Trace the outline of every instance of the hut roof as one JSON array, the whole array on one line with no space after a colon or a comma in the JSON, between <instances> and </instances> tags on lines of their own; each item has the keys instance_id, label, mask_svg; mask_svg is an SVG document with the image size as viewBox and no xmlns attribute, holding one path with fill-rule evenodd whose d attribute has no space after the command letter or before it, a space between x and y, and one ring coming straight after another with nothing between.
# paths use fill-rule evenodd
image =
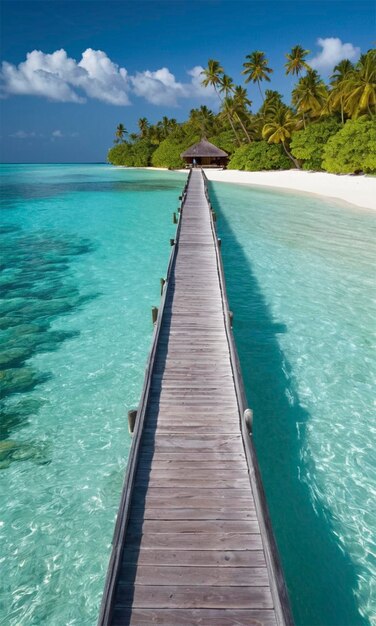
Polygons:
<instances>
[{"instance_id":1,"label":"hut roof","mask_svg":"<svg viewBox=\"0 0 376 626\"><path fill-rule=\"evenodd\" d=\"M187 157L216 157L226 157L229 155L227 153L211 143L205 139L202 139L201 141L193 145L180 155L182 158Z\"/></svg>"}]
</instances>

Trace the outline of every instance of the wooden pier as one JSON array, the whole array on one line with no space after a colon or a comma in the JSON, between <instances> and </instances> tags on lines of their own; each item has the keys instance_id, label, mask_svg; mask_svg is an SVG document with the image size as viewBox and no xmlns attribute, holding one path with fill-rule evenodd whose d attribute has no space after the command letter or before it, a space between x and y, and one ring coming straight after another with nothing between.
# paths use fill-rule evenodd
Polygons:
<instances>
[{"instance_id":1,"label":"wooden pier","mask_svg":"<svg viewBox=\"0 0 376 626\"><path fill-rule=\"evenodd\" d=\"M268 514L251 435L251 414L247 407L236 349L232 333L221 256L204 173L192 169L181 199L180 216L154 332L115 531L98 626L200 625L205 626L292 625L291 612Z\"/></svg>"}]
</instances>

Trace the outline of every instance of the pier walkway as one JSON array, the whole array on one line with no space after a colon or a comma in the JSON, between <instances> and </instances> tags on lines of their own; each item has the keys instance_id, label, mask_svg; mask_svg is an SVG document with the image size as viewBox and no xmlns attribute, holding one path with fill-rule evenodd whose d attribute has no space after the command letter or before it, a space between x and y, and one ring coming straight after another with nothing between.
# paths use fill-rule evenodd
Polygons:
<instances>
[{"instance_id":1,"label":"pier walkway","mask_svg":"<svg viewBox=\"0 0 376 626\"><path fill-rule=\"evenodd\" d=\"M175 244L173 248L152 343L117 522L98 626L142 626L156 624L175 626L200 624L204 626L292 624L288 600L275 546L249 430L252 424L244 419L246 403L237 355L232 333L219 246L203 173L199 170L192 170L184 191Z\"/></svg>"}]
</instances>

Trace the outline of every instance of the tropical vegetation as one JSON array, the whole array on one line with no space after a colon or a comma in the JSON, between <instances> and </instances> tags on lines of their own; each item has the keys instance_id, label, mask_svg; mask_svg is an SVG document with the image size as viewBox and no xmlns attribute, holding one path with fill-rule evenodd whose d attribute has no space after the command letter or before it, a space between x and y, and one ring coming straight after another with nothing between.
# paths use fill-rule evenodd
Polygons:
<instances>
[{"instance_id":1,"label":"tropical vegetation","mask_svg":"<svg viewBox=\"0 0 376 626\"><path fill-rule=\"evenodd\" d=\"M241 71L246 85L236 85L218 60L210 59L202 73L202 85L213 89L218 99L218 113L203 105L190 111L188 119L180 124L176 119L165 117L153 125L144 117L138 120L138 132L128 134L124 124L118 124L115 132L114 145L108 152L108 161L116 165L178 168L184 166L180 154L203 136L230 155L229 168L250 170L298 168L343 173L376 172L376 49L371 49L354 64L346 58L334 67L329 81L325 82L307 60L309 51L296 44L286 56L285 74L297 80L292 89L290 103L286 103L280 93L272 89L264 89L263 83L270 83L273 71L264 52L257 50L247 55ZM257 85L263 103L257 112L252 111L252 94Z\"/></svg>"}]
</instances>

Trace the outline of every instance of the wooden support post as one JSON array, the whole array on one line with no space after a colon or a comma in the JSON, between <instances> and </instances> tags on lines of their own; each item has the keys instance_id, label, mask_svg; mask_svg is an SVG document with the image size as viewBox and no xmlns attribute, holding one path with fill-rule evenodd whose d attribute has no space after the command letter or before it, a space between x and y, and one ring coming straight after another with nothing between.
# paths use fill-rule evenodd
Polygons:
<instances>
[{"instance_id":1,"label":"wooden support post","mask_svg":"<svg viewBox=\"0 0 376 626\"><path fill-rule=\"evenodd\" d=\"M175 245L175 239L171 238L170 241L170 245L173 246Z\"/></svg>"},{"instance_id":2,"label":"wooden support post","mask_svg":"<svg viewBox=\"0 0 376 626\"><path fill-rule=\"evenodd\" d=\"M133 435L136 420L137 416L137 410L129 410L128 413L128 425L129 433Z\"/></svg>"},{"instance_id":3,"label":"wooden support post","mask_svg":"<svg viewBox=\"0 0 376 626\"><path fill-rule=\"evenodd\" d=\"M247 430L249 434L252 434L253 426L253 411L249 408L244 411L244 415L243 415Z\"/></svg>"},{"instance_id":4,"label":"wooden support post","mask_svg":"<svg viewBox=\"0 0 376 626\"><path fill-rule=\"evenodd\" d=\"M179 198L180 202L183 198L183 195L180 195Z\"/></svg>"},{"instance_id":5,"label":"wooden support post","mask_svg":"<svg viewBox=\"0 0 376 626\"><path fill-rule=\"evenodd\" d=\"M233 327L233 323L234 315L232 311L228 311L229 320L231 328Z\"/></svg>"},{"instance_id":6,"label":"wooden support post","mask_svg":"<svg viewBox=\"0 0 376 626\"><path fill-rule=\"evenodd\" d=\"M219 238L217 239L218 245L218 247L221 248L221 242L222 244L221 238Z\"/></svg>"},{"instance_id":7,"label":"wooden support post","mask_svg":"<svg viewBox=\"0 0 376 626\"><path fill-rule=\"evenodd\" d=\"M152 308L152 323L155 324L157 320L158 314L158 308L154 306Z\"/></svg>"},{"instance_id":8,"label":"wooden support post","mask_svg":"<svg viewBox=\"0 0 376 626\"><path fill-rule=\"evenodd\" d=\"M176 212L173 212L173 224L177 224L178 221L177 218Z\"/></svg>"},{"instance_id":9,"label":"wooden support post","mask_svg":"<svg viewBox=\"0 0 376 626\"><path fill-rule=\"evenodd\" d=\"M163 291L165 283L166 282L164 278L160 278L161 290L161 296L163 293Z\"/></svg>"},{"instance_id":10,"label":"wooden support post","mask_svg":"<svg viewBox=\"0 0 376 626\"><path fill-rule=\"evenodd\" d=\"M212 213L213 221L216 222L217 220L217 216L215 211L212 211Z\"/></svg>"}]
</instances>

